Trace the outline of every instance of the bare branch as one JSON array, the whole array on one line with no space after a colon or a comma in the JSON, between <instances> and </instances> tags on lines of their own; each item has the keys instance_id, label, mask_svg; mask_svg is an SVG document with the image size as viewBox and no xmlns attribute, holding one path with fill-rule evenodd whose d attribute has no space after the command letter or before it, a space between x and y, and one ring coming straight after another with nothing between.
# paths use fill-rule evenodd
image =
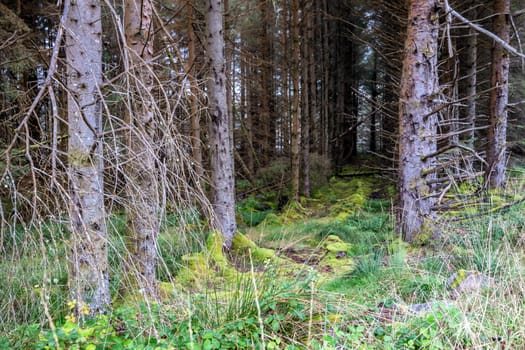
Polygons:
<instances>
[{"instance_id":1,"label":"bare branch","mask_svg":"<svg viewBox=\"0 0 525 350\"><path fill-rule=\"evenodd\" d=\"M477 31L489 37L495 41L500 45L506 50L511 53L521 58L525 58L525 54L520 52L511 46L498 36L476 24L464 17L459 13L450 7L447 0L444 1L445 9L446 13L450 13L459 20L472 28Z\"/></svg>"}]
</instances>

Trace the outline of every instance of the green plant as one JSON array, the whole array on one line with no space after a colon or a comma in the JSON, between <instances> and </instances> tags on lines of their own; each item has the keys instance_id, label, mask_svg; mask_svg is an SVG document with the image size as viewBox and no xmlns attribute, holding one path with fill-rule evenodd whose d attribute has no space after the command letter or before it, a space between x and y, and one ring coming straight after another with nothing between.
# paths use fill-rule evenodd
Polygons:
<instances>
[{"instance_id":1,"label":"green plant","mask_svg":"<svg viewBox=\"0 0 525 350\"><path fill-rule=\"evenodd\" d=\"M426 349L430 350L449 349L471 345L468 336L460 331L462 328L463 314L461 310L454 306L438 305L430 311L420 316L414 317L407 322L398 326L389 326L396 348L403 349Z\"/></svg>"},{"instance_id":2,"label":"green plant","mask_svg":"<svg viewBox=\"0 0 525 350\"><path fill-rule=\"evenodd\" d=\"M383 266L383 257L384 255L381 249L377 249L372 253L361 256L357 261L354 272L352 274L356 276L372 276L378 274L381 270Z\"/></svg>"}]
</instances>

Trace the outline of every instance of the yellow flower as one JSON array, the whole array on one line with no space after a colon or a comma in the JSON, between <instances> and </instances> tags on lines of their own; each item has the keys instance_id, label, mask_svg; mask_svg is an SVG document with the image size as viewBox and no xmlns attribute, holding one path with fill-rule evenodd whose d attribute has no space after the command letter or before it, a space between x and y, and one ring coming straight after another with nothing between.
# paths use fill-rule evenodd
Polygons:
<instances>
[{"instance_id":1,"label":"yellow flower","mask_svg":"<svg viewBox=\"0 0 525 350\"><path fill-rule=\"evenodd\" d=\"M71 310L75 308L76 304L76 300L70 300L72 301L68 301L67 304L68 308Z\"/></svg>"}]
</instances>

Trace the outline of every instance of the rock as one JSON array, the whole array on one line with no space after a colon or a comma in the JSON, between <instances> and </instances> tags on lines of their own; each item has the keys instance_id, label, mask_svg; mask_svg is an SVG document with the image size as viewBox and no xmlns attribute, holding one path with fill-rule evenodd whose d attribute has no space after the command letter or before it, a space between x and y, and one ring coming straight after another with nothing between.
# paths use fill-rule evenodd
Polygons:
<instances>
[{"instance_id":1,"label":"rock","mask_svg":"<svg viewBox=\"0 0 525 350\"><path fill-rule=\"evenodd\" d=\"M392 308L397 310L403 314L409 316L407 315L411 315L418 314L428 312L451 305L452 301L448 300L435 300L437 301L426 302L428 303L413 304L393 303Z\"/></svg>"},{"instance_id":2,"label":"rock","mask_svg":"<svg viewBox=\"0 0 525 350\"><path fill-rule=\"evenodd\" d=\"M355 262L348 256L348 252L351 248L351 244L345 242L335 235L329 235L321 242L320 247L321 251L324 251L323 256L319 263L322 272L323 271L330 272L332 277L339 276L339 277L350 273L355 269Z\"/></svg>"},{"instance_id":3,"label":"rock","mask_svg":"<svg viewBox=\"0 0 525 350\"><path fill-rule=\"evenodd\" d=\"M450 294L453 299L458 297L463 294L476 294L482 291L494 287L494 279L477 271L458 270L448 278L447 282L447 286L451 289Z\"/></svg>"}]
</instances>

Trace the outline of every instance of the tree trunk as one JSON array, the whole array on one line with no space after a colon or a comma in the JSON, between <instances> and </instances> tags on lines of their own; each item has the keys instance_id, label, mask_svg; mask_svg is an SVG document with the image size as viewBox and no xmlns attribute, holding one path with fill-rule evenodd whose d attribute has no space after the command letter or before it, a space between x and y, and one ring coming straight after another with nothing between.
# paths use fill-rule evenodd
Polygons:
<instances>
[{"instance_id":1,"label":"tree trunk","mask_svg":"<svg viewBox=\"0 0 525 350\"><path fill-rule=\"evenodd\" d=\"M299 0L293 0L291 13L292 17L292 45L293 52L292 75L293 92L292 109L291 143L291 161L292 183L292 200L299 201L300 160L300 132L299 103L300 99L299 84L299 22L298 18L299 14Z\"/></svg>"},{"instance_id":2,"label":"tree trunk","mask_svg":"<svg viewBox=\"0 0 525 350\"><path fill-rule=\"evenodd\" d=\"M427 175L426 171L433 168L435 162L434 157L426 157L436 152L437 115L431 112L435 105L434 98L438 90L437 67L438 41L439 24L438 3L434 0L411 0L401 83L400 106L399 112L400 124L399 149L399 189L400 193L398 219L398 225L406 241L412 242L416 240L429 238L433 214L432 207L434 203L431 188L427 182L435 175Z\"/></svg>"},{"instance_id":3,"label":"tree trunk","mask_svg":"<svg viewBox=\"0 0 525 350\"><path fill-rule=\"evenodd\" d=\"M491 89L489 112L488 146L487 153L488 167L486 173L486 177L490 188L502 188L505 182L506 148L507 108L509 89L508 81L509 77L509 68L510 62L508 53L499 43L494 43L492 51L491 84L492 90ZM509 42L509 30L510 0L494 0L494 10L495 16L493 22L493 29L494 33L507 43Z\"/></svg>"},{"instance_id":4,"label":"tree trunk","mask_svg":"<svg viewBox=\"0 0 525 350\"><path fill-rule=\"evenodd\" d=\"M309 72L310 78L309 82L310 96L309 100L310 102L310 134L311 146L310 153L318 153L320 149L320 144L319 146L320 138L319 134L320 126L320 119L318 115L318 104L317 83L318 65L316 61L316 34L317 32L316 27L318 15L317 10L317 0L312 0L310 5L311 9L307 25L309 28L309 35L307 39L309 43L308 48Z\"/></svg>"},{"instance_id":5,"label":"tree trunk","mask_svg":"<svg viewBox=\"0 0 525 350\"><path fill-rule=\"evenodd\" d=\"M260 74L257 75L260 82L260 107L258 113L260 117L258 118L259 130L259 139L260 160L261 166L265 167L269 164L272 153L270 146L271 142L270 141L271 134L270 129L270 87L269 83L271 83L270 74L270 66L271 62L270 51L270 42L268 28L270 18L269 13L269 6L274 6L269 4L269 0L260 0L259 2L261 21L261 30L259 36L259 48L261 52L261 59L258 63L260 66Z\"/></svg>"},{"instance_id":6,"label":"tree trunk","mask_svg":"<svg viewBox=\"0 0 525 350\"><path fill-rule=\"evenodd\" d=\"M372 108L370 124L370 134L369 147L370 151L375 153L377 150L377 134L376 127L378 110L379 112L380 101L378 101L378 67L378 55L375 51L373 54L373 69L371 85L371 99L373 103Z\"/></svg>"},{"instance_id":7,"label":"tree trunk","mask_svg":"<svg viewBox=\"0 0 525 350\"><path fill-rule=\"evenodd\" d=\"M466 146L472 149L474 149L476 117L476 112L477 76L477 32L473 29L469 27L469 35L467 41L467 85L466 93L467 99L467 127L469 130L466 134ZM473 20L477 19L475 8L473 11Z\"/></svg>"},{"instance_id":8,"label":"tree trunk","mask_svg":"<svg viewBox=\"0 0 525 350\"><path fill-rule=\"evenodd\" d=\"M70 213L72 236L72 249L69 267L69 284L72 300L76 302L77 313L87 306L91 314L104 312L110 303L109 280L107 254L107 235L105 219L103 177L104 169L102 147L99 136L102 131L102 118L99 91L102 81L102 48L101 7L99 1L72 1L65 26L66 38L67 81L68 93L68 158L70 182Z\"/></svg>"},{"instance_id":9,"label":"tree trunk","mask_svg":"<svg viewBox=\"0 0 525 350\"><path fill-rule=\"evenodd\" d=\"M312 31L311 22L312 13L311 12L312 6L312 1L306 1L304 15L302 19L302 25L303 31L302 35L303 39L302 59L303 65L301 72L302 72L302 107L303 115L301 128L302 130L302 154L303 164L302 175L303 173L302 189L303 195L308 198L310 197L310 128L312 117L310 86L309 81L314 78L310 74L311 70L309 69L313 62L310 62L310 32Z\"/></svg>"},{"instance_id":10,"label":"tree trunk","mask_svg":"<svg viewBox=\"0 0 525 350\"><path fill-rule=\"evenodd\" d=\"M227 105L224 49L223 26L223 17L221 9L221 2L216 0L208 0L206 17L207 41L207 57L209 61L208 91L209 109L211 120L210 128L211 168L211 184L213 189L212 204L214 210L213 225L223 233L225 241L225 246L229 248L236 231L234 193L233 156L231 152L228 110Z\"/></svg>"},{"instance_id":11,"label":"tree trunk","mask_svg":"<svg viewBox=\"0 0 525 350\"><path fill-rule=\"evenodd\" d=\"M290 126L289 102L290 98L289 79L289 71L288 67L289 59L288 55L289 49L287 34L289 31L289 10L285 0L283 1L281 15L282 19L281 38L281 82L282 86L281 88L282 92L281 113L280 121L281 137L280 148L281 154L288 155L290 150Z\"/></svg>"},{"instance_id":12,"label":"tree trunk","mask_svg":"<svg viewBox=\"0 0 525 350\"><path fill-rule=\"evenodd\" d=\"M195 75L196 69L195 70L196 58L196 37L193 28L193 5L188 3L187 7L188 15L187 23L188 39L188 67L186 71L189 76L190 90L190 94L189 98L191 118L192 140L192 152L194 163L195 161L194 168L199 176L199 178L203 176L202 156L200 118L200 114L198 106L198 92L197 80Z\"/></svg>"},{"instance_id":13,"label":"tree trunk","mask_svg":"<svg viewBox=\"0 0 525 350\"><path fill-rule=\"evenodd\" d=\"M151 0L126 0L125 5L124 20L126 40L130 58L130 85L134 97L130 102L127 118L128 125L130 129L128 137L128 163L126 167L127 182L126 191L128 199L127 218L127 242L130 256L128 262L129 276L132 286L142 291L145 296L156 296L156 281L155 272L157 251L156 247L159 230L159 218L160 208L158 172L156 166L154 101L152 93L154 82L153 74L149 65L153 58L153 4Z\"/></svg>"}]
</instances>

